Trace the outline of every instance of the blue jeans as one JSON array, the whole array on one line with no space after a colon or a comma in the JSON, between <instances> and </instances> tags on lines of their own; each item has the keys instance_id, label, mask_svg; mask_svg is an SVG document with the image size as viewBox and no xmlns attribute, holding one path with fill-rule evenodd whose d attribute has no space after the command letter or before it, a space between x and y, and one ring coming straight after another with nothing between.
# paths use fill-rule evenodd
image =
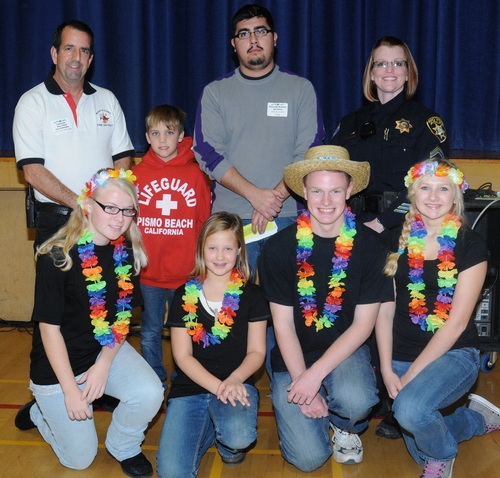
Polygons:
<instances>
[{"instance_id":1,"label":"blue jeans","mask_svg":"<svg viewBox=\"0 0 500 478\"><path fill-rule=\"evenodd\" d=\"M175 290L155 287L140 283L144 303L144 309L141 315L141 322L140 343L142 354L145 359L156 373L162 382L165 382L167 378L167 372L163 364L162 343L162 332L164 323L165 305L167 301L167 292L168 294L168 304L171 305ZM166 383L164 387L166 390Z\"/></svg>"},{"instance_id":2,"label":"blue jeans","mask_svg":"<svg viewBox=\"0 0 500 478\"><path fill-rule=\"evenodd\" d=\"M268 238L263 239L246 245L248 261L252 272L252 280L256 279L255 278L258 265L258 260L261 253ZM265 366L270 378L272 373L271 360L271 350L276 344L274 329L272 325L270 325L267 330L266 347L266 353ZM290 217L278 217L275 221L278 227L278 231L283 229L297 222L297 216L292 216ZM244 226L252 222L250 219L243 219L242 221Z\"/></svg>"},{"instance_id":3,"label":"blue jeans","mask_svg":"<svg viewBox=\"0 0 500 478\"><path fill-rule=\"evenodd\" d=\"M110 368L105 393L121 400L112 415L105 442L106 448L119 462L140 453L148 423L154 418L162 403L164 394L161 383L151 368L128 342L124 342L114 359ZM30 416L45 441L50 445L62 464L69 468L80 470L87 468L96 456L98 443L94 418L78 421L69 419L64 401L64 395L60 385L37 385L31 382L30 388L36 400L30 411ZM84 383L78 386L83 389ZM74 379L79 379L81 375Z\"/></svg>"},{"instance_id":4,"label":"blue jeans","mask_svg":"<svg viewBox=\"0 0 500 478\"><path fill-rule=\"evenodd\" d=\"M174 398L168 401L167 411L160 439L157 458L157 473L160 478L179 478L196 477L201 459L209 447L215 443L221 456L227 458L231 458L239 455L247 449L257 438L257 413L259 397L257 389L249 385L245 385L249 395L250 407L246 407L238 403L234 408L230 403L224 404L210 393Z\"/></svg>"},{"instance_id":5,"label":"blue jeans","mask_svg":"<svg viewBox=\"0 0 500 478\"><path fill-rule=\"evenodd\" d=\"M274 372L271 384L272 402L274 406L282 455L289 462L302 471L307 472L313 471L323 465L332 453L329 429L331 423L344 430L354 433L359 433L367 427L368 422L367 417L371 409L378 401L375 383L375 376L370 361L370 356L368 346L364 345L337 366L323 381L320 393L326 401L329 411L329 417L316 419L306 417L301 411L299 405L287 402L288 388L291 382L290 375L286 372Z\"/></svg>"},{"instance_id":6,"label":"blue jeans","mask_svg":"<svg viewBox=\"0 0 500 478\"><path fill-rule=\"evenodd\" d=\"M392 407L396 418L401 427L408 451L417 463L423 465L425 461L449 461L457 455L458 443L485 433L486 425L482 415L465 407L460 407L451 415L443 417L439 410L452 404L469 391L477 378L480 364L479 351L474 348L463 348L450 351L430 364L423 370L401 390L395 399ZM409 369L411 362L393 361L393 370L400 377Z\"/></svg>"}]
</instances>

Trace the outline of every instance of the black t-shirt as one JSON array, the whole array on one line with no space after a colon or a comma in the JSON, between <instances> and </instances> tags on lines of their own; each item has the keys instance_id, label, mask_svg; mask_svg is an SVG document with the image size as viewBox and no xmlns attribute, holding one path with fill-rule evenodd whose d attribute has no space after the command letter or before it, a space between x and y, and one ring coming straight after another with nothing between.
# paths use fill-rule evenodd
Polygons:
<instances>
[{"instance_id":1,"label":"black t-shirt","mask_svg":"<svg viewBox=\"0 0 500 478\"><path fill-rule=\"evenodd\" d=\"M232 372L240 366L247 354L248 322L267 321L270 317L269 306L263 298L260 287L252 283L246 283L240 296L240 303L229 335L221 343L204 348L202 343L198 343L191 341L193 349L193 357L198 360L207 371L221 380L225 380ZM209 392L194 382L176 365L177 376L173 380L168 398L174 398L199 394ZM180 327L185 328L185 323L182 318L187 315L182 306L185 302L182 298L185 293L185 284L176 290L171 307L169 311L166 325L172 327ZM206 311L199 299L197 308L198 322L202 325L208 332L214 324L215 318ZM244 383L253 384L253 376Z\"/></svg>"},{"instance_id":2,"label":"black t-shirt","mask_svg":"<svg viewBox=\"0 0 500 478\"><path fill-rule=\"evenodd\" d=\"M33 335L31 358L30 377L33 382L40 385L49 385L59 383L47 358L40 334L38 321L59 326L66 345L72 370L75 376L84 372L93 365L102 347L94 337L90 316L90 306L86 286L91 283L85 281L80 261L76 245L69 251L73 262L72 268L65 272L55 265L51 254L38 256L36 267L35 300L32 320L36 322ZM117 295L119 290L116 277L113 255L114 247L109 244L105 246L95 246L95 253L98 258L98 265L102 267L103 279L106 283L106 307L108 311L106 319L111 324L115 321ZM134 285L132 307L140 306L143 302L138 275L132 275L131 280ZM134 260L132 249L127 242L128 263L133 266Z\"/></svg>"},{"instance_id":3,"label":"black t-shirt","mask_svg":"<svg viewBox=\"0 0 500 478\"><path fill-rule=\"evenodd\" d=\"M338 317L331 328L325 328L317 332L314 325L307 327L303 318L299 301L296 253L297 243L296 235L297 225L289 226L268 239L259 262L259 278L264 292L264 296L269 302L294 307L294 323L307 367L311 366L352 323L356 305L376 303L393 300L393 292L392 281L381 273L388 253L388 247L383 243L378 234L365 226L357 224L357 232L354 238L352 253L346 272L345 291L342 296L344 300ZM328 291L328 283L331 273L336 238L325 238L315 235L313 251L308 261L314 268L315 274L312 278L316 292L316 303L321 314ZM272 366L274 371L282 372L287 370L277 345L272 351Z\"/></svg>"},{"instance_id":4,"label":"black t-shirt","mask_svg":"<svg viewBox=\"0 0 500 478\"><path fill-rule=\"evenodd\" d=\"M409 270L407 250L398 258L398 269L395 276L396 290L396 309L393 328L393 359L411 362L415 360L433 336L432 332L422 330L420 326L412 323L409 314L410 291L406 288L410 281L408 275ZM475 265L488 260L488 251L485 243L479 234L463 226L459 231L454 252L456 267L459 273ZM426 306L429 310L428 314L432 313L439 289L437 278L439 260L425 260L423 277L426 287L424 292L426 299ZM466 329L451 349L467 347L479 347L479 340L477 334L477 329L472 316Z\"/></svg>"}]
</instances>

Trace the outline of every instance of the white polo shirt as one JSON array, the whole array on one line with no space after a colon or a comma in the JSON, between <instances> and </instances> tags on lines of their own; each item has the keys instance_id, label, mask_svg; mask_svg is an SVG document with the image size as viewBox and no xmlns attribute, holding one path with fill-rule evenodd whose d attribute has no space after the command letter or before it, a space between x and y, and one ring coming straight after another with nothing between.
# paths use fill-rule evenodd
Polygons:
<instances>
[{"instance_id":1,"label":"white polo shirt","mask_svg":"<svg viewBox=\"0 0 500 478\"><path fill-rule=\"evenodd\" d=\"M13 136L18 169L27 164L39 163L43 165L62 183L78 195L85 186L86 182L101 168L113 167L114 161L134 154L133 146L127 131L125 117L116 97L109 90L84 82L84 91L75 110L71 108L64 93L51 75L45 81L24 94L16 106L13 125ZM52 201L35 190L36 199L43 202Z\"/></svg>"}]
</instances>

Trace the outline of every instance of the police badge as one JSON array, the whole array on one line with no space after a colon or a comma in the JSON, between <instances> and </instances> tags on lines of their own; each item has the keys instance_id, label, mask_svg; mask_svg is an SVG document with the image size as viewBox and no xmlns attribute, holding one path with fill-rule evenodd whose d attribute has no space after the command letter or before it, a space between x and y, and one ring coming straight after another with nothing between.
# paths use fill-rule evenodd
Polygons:
<instances>
[{"instance_id":1,"label":"police badge","mask_svg":"<svg viewBox=\"0 0 500 478\"><path fill-rule=\"evenodd\" d=\"M413 126L411 125L409 120L405 120L403 117L400 121L396 120L396 125L395 129L399 130L401 134L405 132L409 133L411 128L413 128Z\"/></svg>"}]
</instances>

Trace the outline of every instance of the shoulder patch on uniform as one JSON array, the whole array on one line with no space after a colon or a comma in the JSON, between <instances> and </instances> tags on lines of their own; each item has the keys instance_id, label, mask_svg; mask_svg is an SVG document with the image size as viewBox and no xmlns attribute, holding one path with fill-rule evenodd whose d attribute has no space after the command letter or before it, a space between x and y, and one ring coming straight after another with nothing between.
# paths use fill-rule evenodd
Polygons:
<instances>
[{"instance_id":1,"label":"shoulder patch on uniform","mask_svg":"<svg viewBox=\"0 0 500 478\"><path fill-rule=\"evenodd\" d=\"M446 140L446 133L442 119L438 116L433 116L428 119L426 123L430 130L438 139L441 144Z\"/></svg>"}]
</instances>

